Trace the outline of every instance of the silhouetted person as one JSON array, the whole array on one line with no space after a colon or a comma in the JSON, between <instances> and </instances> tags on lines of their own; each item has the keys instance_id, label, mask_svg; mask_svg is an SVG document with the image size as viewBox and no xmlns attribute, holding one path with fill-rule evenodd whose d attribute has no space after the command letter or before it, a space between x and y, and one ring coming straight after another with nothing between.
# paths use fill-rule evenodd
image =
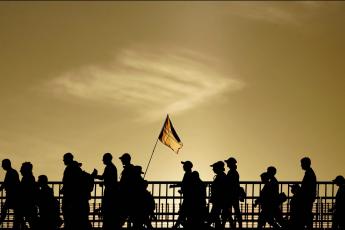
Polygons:
<instances>
[{"instance_id":1,"label":"silhouetted person","mask_svg":"<svg viewBox=\"0 0 345 230\"><path fill-rule=\"evenodd\" d=\"M38 229L38 211L37 206L38 190L38 186L36 182L32 172L33 168L32 164L29 162L24 162L21 167L20 171L22 175L22 178L19 186L20 190L19 203L20 201L19 209L20 217L24 227L27 221L31 229Z\"/></svg>"},{"instance_id":2,"label":"silhouetted person","mask_svg":"<svg viewBox=\"0 0 345 230\"><path fill-rule=\"evenodd\" d=\"M332 229L340 229L344 230L345 228L345 181L344 177L339 175L333 180L333 184L334 183L339 187L336 196L335 203L331 211L333 211L333 218Z\"/></svg>"},{"instance_id":3,"label":"silhouetted person","mask_svg":"<svg viewBox=\"0 0 345 230\"><path fill-rule=\"evenodd\" d=\"M73 230L75 226L75 213L77 210L75 198L76 200L78 195L77 190L76 183L79 179L78 176L79 172L79 167L76 163L72 154L67 152L63 157L63 161L66 167L64 171L63 176L62 182L63 186L61 191L63 195L62 202L62 209L64 220L64 228L68 230Z\"/></svg>"},{"instance_id":4,"label":"silhouetted person","mask_svg":"<svg viewBox=\"0 0 345 230\"><path fill-rule=\"evenodd\" d=\"M144 213L145 219L144 224L146 225L147 229L152 229L151 219L152 220L156 218L154 212L154 211L156 207L155 201L153 195L147 190L148 184L148 183L149 182L145 181L146 188L144 192Z\"/></svg>"},{"instance_id":5,"label":"silhouetted person","mask_svg":"<svg viewBox=\"0 0 345 230\"><path fill-rule=\"evenodd\" d=\"M133 228L138 230L146 228L152 228L150 219L154 209L155 204L153 198L150 193L146 190L148 185L147 181L146 181L142 178L142 174L144 174L142 171L142 167L140 166L134 166L134 195L133 200L135 204L135 208L131 211L132 215L130 216L131 220L133 223Z\"/></svg>"},{"instance_id":6,"label":"silhouetted person","mask_svg":"<svg viewBox=\"0 0 345 230\"><path fill-rule=\"evenodd\" d=\"M86 230L92 228L88 219L89 211L89 205L88 201L90 197L90 189L92 192L93 186L93 179L90 174L88 174L81 169L81 164L73 160L74 156L70 153L65 153L63 159L64 163L66 166L63 177L62 181L63 183L63 187L61 191L63 193L62 206L63 215L64 217L65 229L72 230L78 229L79 230Z\"/></svg>"},{"instance_id":7,"label":"silhouetted person","mask_svg":"<svg viewBox=\"0 0 345 230\"><path fill-rule=\"evenodd\" d=\"M242 227L242 216L241 214L239 201L240 193L239 173L237 171L237 161L235 158L231 157L225 161L229 170L227 174L228 185L229 189L229 205L227 211L229 212L227 215L229 218L231 228L236 228L236 223L237 222L232 219L232 209L234 209L235 215L239 225L240 230Z\"/></svg>"},{"instance_id":8,"label":"silhouetted person","mask_svg":"<svg viewBox=\"0 0 345 230\"><path fill-rule=\"evenodd\" d=\"M312 168L311 167L311 162L310 158L306 157L305 157L301 159L301 166L304 171L305 169L305 174L303 178L301 186L302 212L302 220L304 227L305 225L307 229L312 229L313 227L313 211L312 213L313 204L316 198L316 193L317 183L316 176Z\"/></svg>"},{"instance_id":9,"label":"silhouetted person","mask_svg":"<svg viewBox=\"0 0 345 230\"><path fill-rule=\"evenodd\" d=\"M135 207L135 203L133 199L135 194L134 187L135 189L135 171L134 166L131 162L131 157L129 153L124 153L119 159L121 160L123 167L123 171L122 171L119 183L119 190L120 208L121 222L121 226L127 218L129 218L133 215L133 211Z\"/></svg>"},{"instance_id":10,"label":"silhouetted person","mask_svg":"<svg viewBox=\"0 0 345 230\"><path fill-rule=\"evenodd\" d=\"M48 186L48 179L46 175L40 175L38 178L38 184L39 188L38 195L38 205L40 218L39 219L39 226L41 230L55 230L59 228L62 223L62 219L60 217L60 209L59 202L54 196L53 189Z\"/></svg>"},{"instance_id":11,"label":"silhouetted person","mask_svg":"<svg viewBox=\"0 0 345 230\"><path fill-rule=\"evenodd\" d=\"M277 171L275 167L273 166L269 166L267 169L267 173L269 180L269 187L271 190L271 205L272 205L274 221L280 226L282 227L284 225L284 221L281 209L280 210L280 205L282 201L280 199L279 189L279 185L278 181L275 176Z\"/></svg>"},{"instance_id":12,"label":"silhouetted person","mask_svg":"<svg viewBox=\"0 0 345 230\"><path fill-rule=\"evenodd\" d=\"M291 193L293 194L290 200L290 219L289 217L287 228L293 230L298 229L302 229L304 228L303 225L301 218L301 196L300 191L301 189L299 185L297 184L292 184L294 185L290 185L291 189Z\"/></svg>"},{"instance_id":13,"label":"silhouetted person","mask_svg":"<svg viewBox=\"0 0 345 230\"><path fill-rule=\"evenodd\" d=\"M152 229L151 220L153 218L154 218L155 203L154 199L152 195L147 189L148 183L146 180L142 180L142 182L140 182L140 188L137 193L137 197L136 199L137 205L136 210L134 216L134 224L133 228L136 229ZM135 166L136 170L135 171L140 174L140 178L142 173L141 166Z\"/></svg>"},{"instance_id":14,"label":"silhouetted person","mask_svg":"<svg viewBox=\"0 0 345 230\"><path fill-rule=\"evenodd\" d=\"M6 217L7 213L9 209L12 209L14 213L13 228L13 229L17 229L19 228L18 217L18 200L19 184L20 182L18 172L14 169L13 169L11 165L11 161L8 159L4 159L2 162L2 167L6 172L5 178L3 183L0 188L0 190L1 190L5 189L6 193L6 199L1 209L0 225L2 224Z\"/></svg>"},{"instance_id":15,"label":"silhouetted person","mask_svg":"<svg viewBox=\"0 0 345 230\"><path fill-rule=\"evenodd\" d=\"M118 195L118 191L117 170L116 166L115 166L112 161L113 156L109 153L105 153L103 156L103 162L105 166L104 171L102 175L97 175L97 170L95 169L92 175L97 179L104 181L104 194L102 200L102 205L103 225L103 229L108 230L118 229L119 225L118 208L116 202L116 198Z\"/></svg>"},{"instance_id":16,"label":"silhouetted person","mask_svg":"<svg viewBox=\"0 0 345 230\"><path fill-rule=\"evenodd\" d=\"M262 229L265 225L267 223L268 223L272 226L277 229L281 227L276 223L274 216L275 218L275 203L276 201L274 197L274 188L271 187L269 176L267 172L265 172L260 175L261 179L261 181L264 185L261 191L260 190L260 195L258 199L255 202L255 206L259 204L261 209L260 212L258 219L258 229Z\"/></svg>"},{"instance_id":17,"label":"silhouetted person","mask_svg":"<svg viewBox=\"0 0 345 230\"><path fill-rule=\"evenodd\" d=\"M205 227L205 222L207 217L208 211L206 205L206 187L204 183L200 178L199 174L197 171L193 171L191 177L192 175L192 193L193 195L191 201L191 206L193 210L190 215L190 228L193 229L204 229Z\"/></svg>"},{"instance_id":18,"label":"silhouetted person","mask_svg":"<svg viewBox=\"0 0 345 230\"><path fill-rule=\"evenodd\" d=\"M189 219L190 221L191 212L193 211L192 202L193 190L192 188L193 184L192 169L193 165L191 161L181 161L181 162L183 166L183 170L185 171L181 184L173 185L169 187L180 187L182 188L178 191L183 195L183 201L180 207L178 219L177 219L175 224L172 228L176 228L181 224L187 227L190 225Z\"/></svg>"},{"instance_id":19,"label":"silhouetted person","mask_svg":"<svg viewBox=\"0 0 345 230\"><path fill-rule=\"evenodd\" d=\"M210 203L212 203L212 208L209 215L208 224L215 223L215 229L223 229L224 227L225 221L227 218L228 211L227 211L229 199L228 198L229 191L228 186L228 182L227 177L225 173L224 162L219 161L211 165L213 171L216 175L212 183L211 188L211 192Z\"/></svg>"}]
</instances>

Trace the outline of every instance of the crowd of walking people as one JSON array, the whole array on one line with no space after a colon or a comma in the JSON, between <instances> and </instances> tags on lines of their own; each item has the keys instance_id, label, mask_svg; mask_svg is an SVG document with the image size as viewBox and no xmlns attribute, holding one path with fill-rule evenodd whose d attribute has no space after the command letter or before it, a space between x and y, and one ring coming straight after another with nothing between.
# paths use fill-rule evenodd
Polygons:
<instances>
[{"instance_id":1,"label":"crowd of walking people","mask_svg":"<svg viewBox=\"0 0 345 230\"><path fill-rule=\"evenodd\" d=\"M29 162L24 162L20 168L21 180L17 171L13 168L9 159L2 160L2 168L7 172L0 188L6 190L6 200L1 207L0 224L4 222L10 208L13 212L13 229L19 230L26 229L28 224L30 229L45 230L57 230L63 225L65 230L91 230L92 226L89 220L90 207L89 203L95 180L102 180L104 187L101 208L97 211L102 218L102 229L107 230L120 230L126 222L128 228L137 229L152 229L151 220L155 218L155 202L153 196L147 189L148 183L143 177L142 167L131 164L131 155L125 152L120 158L123 168L119 181L116 167L112 161L112 154L105 153L102 160L105 166L103 174L99 174L95 168L91 174L82 169L82 164L75 160L72 153L65 153L62 160L66 166L63 175L61 192L62 196L61 205L48 184L48 179L46 175L40 175L36 182L33 172L33 165ZM182 161L184 175L181 182L170 186L178 188L183 198L179 211L179 215L172 229L180 228L189 229L224 229L228 221L230 228L242 228L242 216L240 204L246 197L246 193L240 185L240 178L237 168L237 160L231 157L224 161L218 161L211 165L213 171L215 175L210 187L210 196L208 200L206 192L206 184L201 180L198 172L193 170L193 165L191 161ZM279 183L276 177L277 169L273 166L269 166L260 176L263 186L258 197L254 203L260 210L257 222L257 228L262 229L268 224L275 229L313 229L313 205L317 195L317 178L311 166L311 159L305 156L301 161L301 167L305 172L302 182L290 185L292 196L290 200L290 212L285 217L281 209L283 203L287 201L285 193L279 191ZM333 181L339 188L336 195L335 204L329 211L333 212L333 229L345 229L345 180L343 176L337 176ZM225 164L229 168L226 174ZM62 219L60 215L60 206L62 213Z\"/></svg>"}]
</instances>

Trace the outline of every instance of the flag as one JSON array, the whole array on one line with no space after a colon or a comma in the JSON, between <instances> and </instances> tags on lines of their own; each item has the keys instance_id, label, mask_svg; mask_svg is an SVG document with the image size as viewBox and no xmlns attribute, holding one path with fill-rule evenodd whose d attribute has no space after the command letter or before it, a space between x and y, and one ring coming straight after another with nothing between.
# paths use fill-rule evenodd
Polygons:
<instances>
[{"instance_id":1,"label":"flag","mask_svg":"<svg viewBox=\"0 0 345 230\"><path fill-rule=\"evenodd\" d=\"M164 124L160 134L159 136L159 140L164 144L169 147L175 152L178 153L179 149L182 148L183 145L174 128L169 117L169 115L168 114Z\"/></svg>"}]
</instances>

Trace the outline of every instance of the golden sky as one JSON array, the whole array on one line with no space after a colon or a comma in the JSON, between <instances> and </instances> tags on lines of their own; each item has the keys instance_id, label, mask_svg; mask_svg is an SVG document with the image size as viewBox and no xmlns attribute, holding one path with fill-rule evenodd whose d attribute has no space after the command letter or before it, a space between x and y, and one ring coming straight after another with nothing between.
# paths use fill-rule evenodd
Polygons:
<instances>
[{"instance_id":1,"label":"golden sky","mask_svg":"<svg viewBox=\"0 0 345 230\"><path fill-rule=\"evenodd\" d=\"M345 175L345 56L345 2L340 2L182 2L0 2L0 158L10 158L17 170L24 161L33 162L35 175L46 174L52 180L61 180L64 167L62 157L65 152L72 152L86 171L103 170L102 153L111 152L119 172L122 168L118 157L125 152L131 153L134 164L145 167L168 112L184 145L178 155L162 144L158 144L147 176L148 180L180 180L183 174L181 160L191 160L203 180L212 180L213 174L209 164L232 157L237 158L241 180L258 180L261 172L272 164L278 168L277 178L281 180L300 180L303 175L299 161L302 156L309 156L319 180L330 180L339 174ZM0 179L5 175L1 169Z\"/></svg>"}]
</instances>

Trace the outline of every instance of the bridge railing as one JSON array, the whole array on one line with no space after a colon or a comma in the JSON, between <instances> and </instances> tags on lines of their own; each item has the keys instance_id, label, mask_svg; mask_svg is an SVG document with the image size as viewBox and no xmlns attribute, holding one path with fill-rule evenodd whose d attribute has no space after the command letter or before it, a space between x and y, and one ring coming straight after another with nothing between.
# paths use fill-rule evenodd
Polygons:
<instances>
[{"instance_id":1,"label":"bridge railing","mask_svg":"<svg viewBox=\"0 0 345 230\"><path fill-rule=\"evenodd\" d=\"M158 228L171 228L177 219L179 208L183 198L178 191L179 187L170 188L170 186L179 182L175 181L151 181L149 184L148 189L154 197L156 206L155 213L155 218L152 222L153 227ZM329 210L334 204L337 188L332 182L317 182L317 191L318 195L313 207L314 219L314 228L323 229L330 229L332 224L332 214ZM247 195L245 201L240 203L240 208L242 213L243 223L243 228L252 228L257 226L258 215L260 210L259 206L255 207L253 202L258 198L260 191L263 187L262 182L252 181L242 181L240 183ZM89 202L90 206L90 213L89 218L91 223L94 228L102 228L102 221L96 210L101 207L101 199L105 188L101 182L96 182L91 198ZM298 184L301 182L291 181L285 181L279 183L280 192L284 192L287 196L287 201L282 204L282 210L285 217L288 217L290 209L289 203L292 196L289 185L294 184ZM59 200L61 205L62 195L60 191L62 187L62 182L49 182L49 185L53 188L54 194ZM4 222L1 228L8 228L12 227L13 221L13 213L10 211L8 216ZM207 190L207 202L209 210L211 209L212 205L208 201L210 193L210 188L211 182L205 182ZM5 201L5 191L0 191L0 202L1 208Z\"/></svg>"}]
</instances>

